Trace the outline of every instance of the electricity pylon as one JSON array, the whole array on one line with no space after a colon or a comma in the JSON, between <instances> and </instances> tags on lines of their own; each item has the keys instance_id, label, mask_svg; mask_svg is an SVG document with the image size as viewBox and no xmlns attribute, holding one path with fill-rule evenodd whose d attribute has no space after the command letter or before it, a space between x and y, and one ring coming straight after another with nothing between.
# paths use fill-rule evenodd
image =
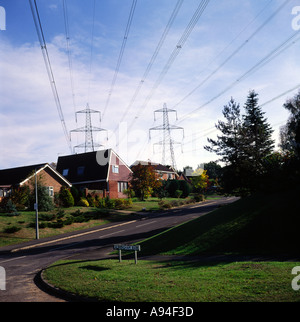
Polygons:
<instances>
[{"instance_id":1,"label":"electricity pylon","mask_svg":"<svg viewBox=\"0 0 300 322\"><path fill-rule=\"evenodd\" d=\"M86 123L85 127L78 128L70 132L84 132L85 134L85 142L81 144L74 147L74 152L75 154L75 149L78 148L84 149L84 152L88 152L95 151L95 147L102 147L103 145L94 142L93 136L93 132L96 132L107 131L107 130L97 127L93 127L92 124L92 119L91 114L94 113L98 113L100 117L100 123L101 121L101 112L99 111L94 110L90 109L89 104L87 104L87 108L83 110L76 112L75 116L76 118L76 124L77 122L77 115L78 113L82 113L86 115Z\"/></svg>"},{"instance_id":2,"label":"electricity pylon","mask_svg":"<svg viewBox=\"0 0 300 322\"><path fill-rule=\"evenodd\" d=\"M169 117L168 114L172 112L176 112L176 120L178 119L177 116L177 112L176 110L168 109L166 103L164 103L164 107L161 109L154 111L154 119L156 122L156 113L163 113L163 124L149 129L149 136L151 140L151 131L154 130L163 131L163 140L157 143L154 144L158 145L162 145L163 146L162 153L162 164L166 166L167 160L168 159L170 159L173 169L176 169L176 165L173 145L176 144L181 144L180 142L176 142L172 139L171 135L171 131L174 130L182 130L183 132L183 138L184 136L184 129L181 127L170 125L169 121ZM167 158L168 152L170 153L169 158Z\"/></svg>"}]
</instances>

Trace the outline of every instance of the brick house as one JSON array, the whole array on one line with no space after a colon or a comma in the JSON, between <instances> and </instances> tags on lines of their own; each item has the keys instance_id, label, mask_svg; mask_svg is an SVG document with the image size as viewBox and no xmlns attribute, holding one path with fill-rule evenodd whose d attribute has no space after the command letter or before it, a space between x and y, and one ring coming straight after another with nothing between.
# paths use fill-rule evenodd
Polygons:
<instances>
[{"instance_id":1,"label":"brick house","mask_svg":"<svg viewBox=\"0 0 300 322\"><path fill-rule=\"evenodd\" d=\"M176 171L170 166L166 166L161 164L148 161L136 161L130 166L132 167L139 164L146 166L150 165L153 166L153 167L155 171L158 175L161 180L173 180L178 178L178 175Z\"/></svg>"},{"instance_id":2,"label":"brick house","mask_svg":"<svg viewBox=\"0 0 300 322\"><path fill-rule=\"evenodd\" d=\"M57 171L63 176L71 182L73 186L82 191L85 191L85 194L92 193L101 197L118 198L125 198L128 196L124 194L124 190L128 188L129 177L132 172L123 160L111 149L98 151L58 157L57 167Z\"/></svg>"},{"instance_id":3,"label":"brick house","mask_svg":"<svg viewBox=\"0 0 300 322\"><path fill-rule=\"evenodd\" d=\"M35 176L36 171L37 176L42 182L43 186L47 188L50 196L54 198L54 193L59 192L62 186L71 187L71 183L47 163L42 164L26 166L8 169L0 170L0 202L3 197L10 195L13 190L23 186L29 186L32 190L32 182Z\"/></svg>"}]
</instances>

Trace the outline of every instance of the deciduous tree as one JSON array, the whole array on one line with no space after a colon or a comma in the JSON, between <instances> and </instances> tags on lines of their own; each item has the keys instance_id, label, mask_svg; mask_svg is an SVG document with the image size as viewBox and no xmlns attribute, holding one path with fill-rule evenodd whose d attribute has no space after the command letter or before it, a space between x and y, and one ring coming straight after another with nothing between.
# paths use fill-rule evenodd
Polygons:
<instances>
[{"instance_id":1,"label":"deciduous tree","mask_svg":"<svg viewBox=\"0 0 300 322\"><path fill-rule=\"evenodd\" d=\"M130 186L135 192L136 196L137 196L142 200L150 196L154 189L158 189L162 184L156 172L155 171L153 166L149 165L143 165L139 164L132 167L132 171L130 181Z\"/></svg>"}]
</instances>

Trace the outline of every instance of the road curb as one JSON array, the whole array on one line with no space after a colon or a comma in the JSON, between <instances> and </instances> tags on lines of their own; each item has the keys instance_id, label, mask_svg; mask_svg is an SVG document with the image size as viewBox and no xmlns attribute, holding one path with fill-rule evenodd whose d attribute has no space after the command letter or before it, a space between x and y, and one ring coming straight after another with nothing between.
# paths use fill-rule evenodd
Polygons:
<instances>
[{"instance_id":1,"label":"road curb","mask_svg":"<svg viewBox=\"0 0 300 322\"><path fill-rule=\"evenodd\" d=\"M47 281L44 277L44 273L47 268L40 271L39 271L34 280L35 284L43 291L50 295L61 299L66 301L67 302L98 302L97 299L89 298L80 296L64 290L58 288Z\"/></svg>"}]
</instances>

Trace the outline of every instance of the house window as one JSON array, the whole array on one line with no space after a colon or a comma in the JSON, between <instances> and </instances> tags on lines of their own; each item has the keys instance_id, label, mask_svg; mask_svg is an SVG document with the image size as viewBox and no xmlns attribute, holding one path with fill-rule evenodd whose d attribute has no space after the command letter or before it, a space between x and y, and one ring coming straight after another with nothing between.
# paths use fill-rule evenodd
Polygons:
<instances>
[{"instance_id":1,"label":"house window","mask_svg":"<svg viewBox=\"0 0 300 322\"><path fill-rule=\"evenodd\" d=\"M54 197L54 188L52 186L48 186L50 187L47 187L47 190L50 197Z\"/></svg>"},{"instance_id":2,"label":"house window","mask_svg":"<svg viewBox=\"0 0 300 322\"><path fill-rule=\"evenodd\" d=\"M62 174L64 177L68 176L69 170L70 169L64 169Z\"/></svg>"},{"instance_id":3,"label":"house window","mask_svg":"<svg viewBox=\"0 0 300 322\"><path fill-rule=\"evenodd\" d=\"M112 165L112 172L115 173L119 173L119 166L117 165Z\"/></svg>"},{"instance_id":4,"label":"house window","mask_svg":"<svg viewBox=\"0 0 300 322\"><path fill-rule=\"evenodd\" d=\"M128 189L128 182L118 182L118 192L124 192L124 190Z\"/></svg>"},{"instance_id":5,"label":"house window","mask_svg":"<svg viewBox=\"0 0 300 322\"><path fill-rule=\"evenodd\" d=\"M81 166L77 168L77 175L82 176L84 173L85 167L83 166Z\"/></svg>"}]
</instances>

